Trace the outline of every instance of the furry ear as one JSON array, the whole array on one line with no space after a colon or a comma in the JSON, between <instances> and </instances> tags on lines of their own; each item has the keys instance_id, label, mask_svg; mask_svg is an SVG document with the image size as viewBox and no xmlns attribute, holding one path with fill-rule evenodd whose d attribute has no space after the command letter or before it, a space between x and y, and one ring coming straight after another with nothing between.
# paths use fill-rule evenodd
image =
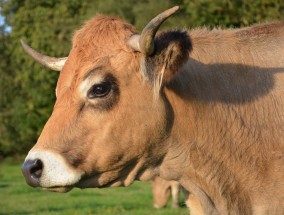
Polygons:
<instances>
[{"instance_id":1,"label":"furry ear","mask_svg":"<svg viewBox=\"0 0 284 215\"><path fill-rule=\"evenodd\" d=\"M152 55L145 58L145 69L144 73L148 79L153 83L155 87L159 87L159 89L165 84L169 82L176 76L183 66L187 61L189 56L189 53L192 49L192 44L189 36L187 32L181 31L170 31L166 32L161 32L155 39L155 50Z\"/></svg>"}]
</instances>

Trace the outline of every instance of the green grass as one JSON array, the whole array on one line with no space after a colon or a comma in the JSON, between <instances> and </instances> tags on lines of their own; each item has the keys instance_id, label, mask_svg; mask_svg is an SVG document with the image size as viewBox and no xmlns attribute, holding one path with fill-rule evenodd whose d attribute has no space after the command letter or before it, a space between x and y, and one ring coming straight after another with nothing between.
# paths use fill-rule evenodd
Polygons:
<instances>
[{"instance_id":1,"label":"green grass","mask_svg":"<svg viewBox=\"0 0 284 215\"><path fill-rule=\"evenodd\" d=\"M91 189L79 190L81 189L74 189L68 193L55 193L29 187L25 182L21 172L21 165L5 161L5 162L0 163L0 215L29 215L27 214L54 215L56 214L65 215L93 214L108 215L184 215L189 214L187 209L185 207L177 209L170 208L170 201L166 209L154 209L152 206L152 197L150 183L148 182L136 182L129 187L119 188Z\"/></svg>"}]
</instances>

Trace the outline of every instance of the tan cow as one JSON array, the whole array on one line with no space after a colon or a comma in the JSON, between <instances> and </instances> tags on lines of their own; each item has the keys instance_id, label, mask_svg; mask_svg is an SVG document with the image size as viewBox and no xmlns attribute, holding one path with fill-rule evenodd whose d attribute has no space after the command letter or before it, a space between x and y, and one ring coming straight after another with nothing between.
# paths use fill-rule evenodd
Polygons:
<instances>
[{"instance_id":1,"label":"tan cow","mask_svg":"<svg viewBox=\"0 0 284 215\"><path fill-rule=\"evenodd\" d=\"M176 208L179 207L179 196L181 188L180 184L176 181L168 181L161 178L157 176L152 181L152 190L154 206L156 208L165 208L171 196L172 198L172 205L171 203L172 208Z\"/></svg>"},{"instance_id":2,"label":"tan cow","mask_svg":"<svg viewBox=\"0 0 284 215\"><path fill-rule=\"evenodd\" d=\"M152 181L152 190L154 205L155 208L161 208L166 207L168 201L172 196L172 203L170 207L175 208L179 207L179 196L181 190L184 195L185 203L190 210L191 214L197 214L202 215L202 209L199 200L196 198L186 190L176 181L168 181L163 179L158 176L156 176Z\"/></svg>"},{"instance_id":3,"label":"tan cow","mask_svg":"<svg viewBox=\"0 0 284 215\"><path fill-rule=\"evenodd\" d=\"M53 69L61 70L56 89L57 98L53 112L46 124L36 144L30 151L22 167L27 183L32 186L39 186L48 190L66 192L75 187L81 188L127 186L135 180L148 180L158 175L167 180L178 180L184 188L192 193L200 203L204 214L257 215L265 214L276 215L284 214L284 24L265 24L239 29L231 29L227 30L215 29L211 31L203 28L188 31L176 30L156 33L160 25L167 17L176 12L177 6L166 11L152 20L139 35L133 26L119 19L103 16L96 16L74 34L73 45L68 58L57 59L42 55L23 44L25 48L36 60Z\"/></svg>"}]
</instances>

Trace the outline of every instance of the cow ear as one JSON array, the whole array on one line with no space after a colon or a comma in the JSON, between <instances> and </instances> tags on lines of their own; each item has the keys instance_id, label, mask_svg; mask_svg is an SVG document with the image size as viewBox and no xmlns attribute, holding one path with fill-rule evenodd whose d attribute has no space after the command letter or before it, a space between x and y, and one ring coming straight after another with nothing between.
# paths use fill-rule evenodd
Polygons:
<instances>
[{"instance_id":1,"label":"cow ear","mask_svg":"<svg viewBox=\"0 0 284 215\"><path fill-rule=\"evenodd\" d=\"M192 49L192 45L188 33L183 31L167 31L169 32L164 32L158 35L155 39L155 49L152 55L145 58L147 73L148 78L153 82L155 86L159 86L159 88L171 81L181 70L184 65L188 60L189 54Z\"/></svg>"}]
</instances>

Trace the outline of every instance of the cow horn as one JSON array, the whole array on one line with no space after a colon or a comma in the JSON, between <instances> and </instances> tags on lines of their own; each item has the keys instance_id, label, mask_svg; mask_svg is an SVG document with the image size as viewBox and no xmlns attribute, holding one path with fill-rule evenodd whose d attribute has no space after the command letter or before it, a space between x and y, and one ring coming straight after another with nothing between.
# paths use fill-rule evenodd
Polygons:
<instances>
[{"instance_id":1,"label":"cow horn","mask_svg":"<svg viewBox=\"0 0 284 215\"><path fill-rule=\"evenodd\" d=\"M161 25L167 18L175 13L179 8L179 6L175 6L165 11L154 18L149 22L143 30L141 34L142 35L135 35L131 36L128 42L129 46L135 50L143 53L147 55L151 55L154 51L154 41L155 35Z\"/></svg>"},{"instance_id":2,"label":"cow horn","mask_svg":"<svg viewBox=\"0 0 284 215\"><path fill-rule=\"evenodd\" d=\"M29 46L22 40L20 42L24 49L27 54L29 55L38 62L46 67L56 71L61 71L67 59L67 57L61 58L50 57L42 54L37 51L33 49Z\"/></svg>"}]
</instances>

